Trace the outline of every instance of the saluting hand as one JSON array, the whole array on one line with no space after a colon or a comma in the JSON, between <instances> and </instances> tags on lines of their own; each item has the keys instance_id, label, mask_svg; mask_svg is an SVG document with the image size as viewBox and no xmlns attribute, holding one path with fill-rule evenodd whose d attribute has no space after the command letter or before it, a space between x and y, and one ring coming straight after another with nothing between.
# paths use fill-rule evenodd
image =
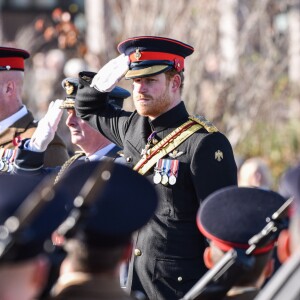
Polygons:
<instances>
[{"instance_id":1,"label":"saluting hand","mask_svg":"<svg viewBox=\"0 0 300 300\"><path fill-rule=\"evenodd\" d=\"M130 63L129 57L124 55L123 53L116 58L111 60L101 68L98 72L94 77L90 86L93 87L101 92L110 92L116 85L126 73L129 69L129 61Z\"/></svg>"},{"instance_id":2,"label":"saluting hand","mask_svg":"<svg viewBox=\"0 0 300 300\"><path fill-rule=\"evenodd\" d=\"M59 100L52 101L49 106L48 110L45 116L40 120L36 129L33 135L30 140L29 145L26 147L30 150L38 152L42 152L46 150L49 144L53 139L64 110L59 107L63 104L63 100Z\"/></svg>"}]
</instances>

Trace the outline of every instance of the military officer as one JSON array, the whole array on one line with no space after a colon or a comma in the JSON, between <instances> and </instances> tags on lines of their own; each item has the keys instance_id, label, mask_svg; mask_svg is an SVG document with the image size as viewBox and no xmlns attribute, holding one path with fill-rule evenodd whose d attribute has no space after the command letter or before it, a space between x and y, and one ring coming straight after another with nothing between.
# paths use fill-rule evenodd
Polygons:
<instances>
[{"instance_id":1,"label":"military officer","mask_svg":"<svg viewBox=\"0 0 300 300\"><path fill-rule=\"evenodd\" d=\"M266 279L272 275L274 266L273 251L278 235L277 233L270 237L265 244L259 245L247 256L245 251L250 248L249 240L263 230L267 224L266 220L272 216L286 201L282 196L275 192L258 188L240 187L228 187L219 190L207 197L204 203L199 209L197 217L198 228L209 241L209 247L206 248L204 254L204 260L208 268L212 268L223 258L226 253L232 249L238 249L244 253L245 269L241 269L233 285L229 290L226 295L212 295L212 299L237 299L241 300L252 299L256 296Z\"/></svg>"},{"instance_id":2,"label":"military officer","mask_svg":"<svg viewBox=\"0 0 300 300\"><path fill-rule=\"evenodd\" d=\"M22 90L24 78L24 70L25 60L30 56L27 51L20 49L4 47L0 47L0 171L11 171L16 152L16 147L21 140L31 137L36 129L37 123L34 119L31 113L22 102ZM45 154L45 166L55 166L62 165L65 160L69 158L65 144L59 136L55 135L54 139L50 144Z\"/></svg>"},{"instance_id":3,"label":"military officer","mask_svg":"<svg viewBox=\"0 0 300 300\"><path fill-rule=\"evenodd\" d=\"M113 142L124 149L124 157L128 165L151 180L158 191L160 204L153 218L137 235L127 283L128 290L141 290L148 299L180 299L206 271L202 257L205 246L205 238L198 232L195 220L197 211L205 197L214 191L223 187L237 184L237 170L231 145L225 136L211 123L203 117L189 115L181 98L184 78L183 74L185 58L193 53L193 47L179 41L164 37L150 36L141 36L128 39L119 44L118 49L121 55L107 63L90 81L84 72L80 73L80 82L84 87L77 92L75 107L77 115L86 120ZM107 103L107 94L124 75L126 79L132 79L134 104L136 109L133 113L116 109ZM79 96L90 85L99 91L98 99L94 101Z\"/></svg>"},{"instance_id":4,"label":"military officer","mask_svg":"<svg viewBox=\"0 0 300 300\"><path fill-rule=\"evenodd\" d=\"M145 225L154 213L158 203L157 194L151 183L147 179L125 166L108 160L93 162L76 166L64 174L59 184L67 189L71 189L83 197L84 204L77 207L76 214L72 210L70 217L80 215L72 225L68 228L68 220L60 226L57 231L56 239L63 237L63 246L67 253L66 257L61 266L60 275L52 291L52 299L80 299L84 300L95 299L128 300L133 298L120 287L119 278L119 267L131 254L133 232ZM89 179L90 193L82 194L85 184Z\"/></svg>"},{"instance_id":5,"label":"military officer","mask_svg":"<svg viewBox=\"0 0 300 300\"><path fill-rule=\"evenodd\" d=\"M62 82L62 86L66 92L66 97L64 101L60 100L56 100L54 104L49 109L47 115L51 109L51 118L57 120L53 123L58 123L61 117L63 110L67 111L68 116L66 120L66 124L70 131L72 143L81 149L71 158L64 163L62 167L55 168L55 172L59 172L55 180L56 183L64 172L72 166L87 160L92 161L107 158L115 160L121 158L119 153L122 149L112 143L97 130L93 128L85 121L76 116L74 108L75 98L78 87L78 78L65 78ZM17 152L14 167L14 172L19 174L28 173L36 175L42 173L52 172L53 168L41 169L44 165L44 156L45 152L35 148L31 140L25 140L20 146ZM126 90L120 87L115 87L109 94L109 102L118 107L122 107L124 99L129 97L130 93ZM94 88L84 89L84 93L81 93L81 97L87 97L91 100L97 97L97 92ZM47 148L51 138L43 142L43 148ZM41 139L44 139L44 135L41 130ZM87 74L96 75L93 72ZM53 127L53 132L56 130ZM40 137L36 137L38 140Z\"/></svg>"}]
</instances>

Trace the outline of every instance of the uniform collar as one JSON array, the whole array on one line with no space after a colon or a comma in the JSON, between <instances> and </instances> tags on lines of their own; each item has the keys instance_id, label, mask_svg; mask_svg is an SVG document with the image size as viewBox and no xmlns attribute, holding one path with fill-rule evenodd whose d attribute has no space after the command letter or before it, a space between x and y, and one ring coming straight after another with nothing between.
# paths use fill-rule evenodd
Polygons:
<instances>
[{"instance_id":1,"label":"uniform collar","mask_svg":"<svg viewBox=\"0 0 300 300\"><path fill-rule=\"evenodd\" d=\"M97 151L93 154L88 157L89 161L97 161L99 160L109 153L115 146L116 145L112 143L108 145L101 149Z\"/></svg>"},{"instance_id":2,"label":"uniform collar","mask_svg":"<svg viewBox=\"0 0 300 300\"><path fill-rule=\"evenodd\" d=\"M149 122L151 126L154 131L158 132L162 131L166 129L172 129L178 127L178 124L182 124L187 119L189 115L186 109L183 101L181 101L178 105L173 108L155 119Z\"/></svg>"},{"instance_id":3,"label":"uniform collar","mask_svg":"<svg viewBox=\"0 0 300 300\"><path fill-rule=\"evenodd\" d=\"M18 120L20 119L28 113L27 109L25 105L23 105L22 108L15 113L9 117L1 121L0 122L0 133L7 129L8 128L12 125Z\"/></svg>"}]
</instances>

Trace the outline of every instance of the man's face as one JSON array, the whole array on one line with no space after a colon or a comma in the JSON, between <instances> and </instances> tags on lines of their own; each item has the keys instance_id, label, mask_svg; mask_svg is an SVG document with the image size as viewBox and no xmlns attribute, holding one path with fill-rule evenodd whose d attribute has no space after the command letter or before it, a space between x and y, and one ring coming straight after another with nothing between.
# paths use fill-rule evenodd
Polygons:
<instances>
[{"instance_id":1,"label":"man's face","mask_svg":"<svg viewBox=\"0 0 300 300\"><path fill-rule=\"evenodd\" d=\"M68 127L70 131L71 136L71 140L73 144L80 146L85 143L88 139L87 137L91 136L90 132L95 130L87 123L87 122L76 116L75 110L73 109L69 109L67 110L68 116L66 120L66 124Z\"/></svg>"},{"instance_id":2,"label":"man's face","mask_svg":"<svg viewBox=\"0 0 300 300\"><path fill-rule=\"evenodd\" d=\"M172 108L175 100L172 96L170 87L172 80L172 78L170 82L164 73L152 76L133 79L133 98L135 107L138 113L143 116L147 116L151 119L154 119L167 111Z\"/></svg>"}]
</instances>

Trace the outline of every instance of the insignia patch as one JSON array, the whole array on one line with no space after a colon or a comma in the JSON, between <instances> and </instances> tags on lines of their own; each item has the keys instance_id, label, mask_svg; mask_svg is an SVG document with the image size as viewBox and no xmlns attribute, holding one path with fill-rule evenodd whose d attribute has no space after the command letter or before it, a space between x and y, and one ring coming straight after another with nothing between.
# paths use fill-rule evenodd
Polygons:
<instances>
[{"instance_id":1,"label":"insignia patch","mask_svg":"<svg viewBox=\"0 0 300 300\"><path fill-rule=\"evenodd\" d=\"M138 61L140 59L142 55L141 54L139 48L137 48L135 52L135 57Z\"/></svg>"},{"instance_id":2,"label":"insignia patch","mask_svg":"<svg viewBox=\"0 0 300 300\"><path fill-rule=\"evenodd\" d=\"M215 159L220 162L223 158L223 152L219 150L218 149L215 153Z\"/></svg>"},{"instance_id":3,"label":"insignia patch","mask_svg":"<svg viewBox=\"0 0 300 300\"><path fill-rule=\"evenodd\" d=\"M174 152L169 153L169 156L174 159L182 155L183 154L185 153L181 151L179 151L175 149L175 150L172 151Z\"/></svg>"}]
</instances>

